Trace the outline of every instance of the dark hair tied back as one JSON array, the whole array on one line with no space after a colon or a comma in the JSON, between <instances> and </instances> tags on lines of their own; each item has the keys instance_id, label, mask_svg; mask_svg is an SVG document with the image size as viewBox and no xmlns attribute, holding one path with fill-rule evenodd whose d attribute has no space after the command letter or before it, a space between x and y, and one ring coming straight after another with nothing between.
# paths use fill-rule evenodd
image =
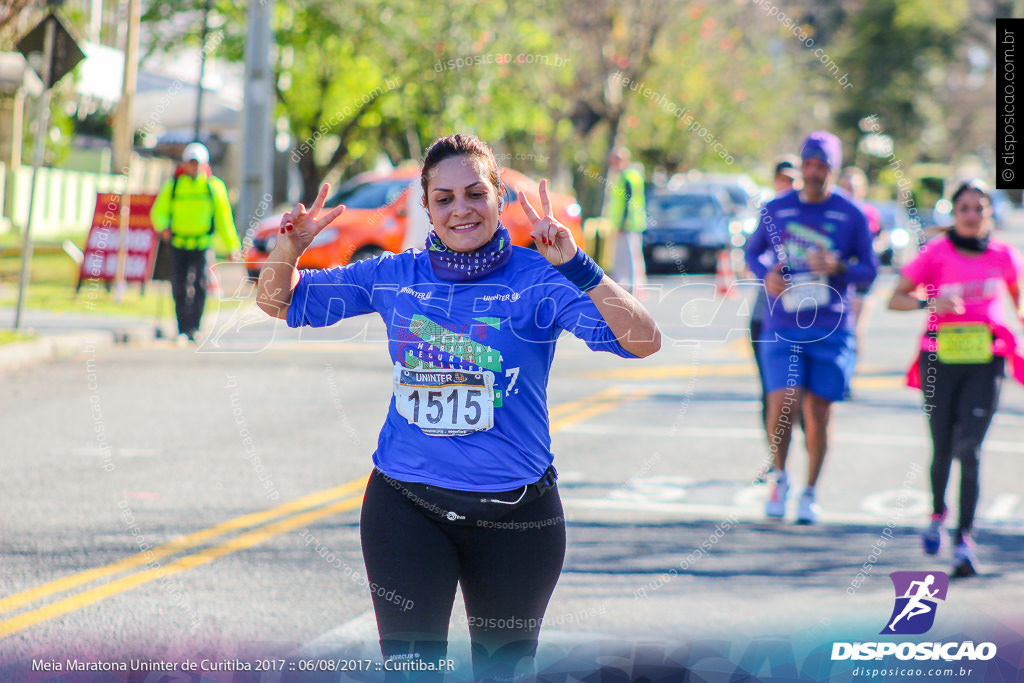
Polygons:
<instances>
[{"instance_id":1,"label":"dark hair tied back","mask_svg":"<svg viewBox=\"0 0 1024 683\"><path fill-rule=\"evenodd\" d=\"M502 197L502 186L495 156L489 145L473 135L460 133L437 139L430 146L425 155L421 172L421 183L425 203L427 199L428 182L435 167L441 162L449 158L461 156L480 159L484 162L485 172L489 181L495 189L498 197Z\"/></svg>"},{"instance_id":2,"label":"dark hair tied back","mask_svg":"<svg viewBox=\"0 0 1024 683\"><path fill-rule=\"evenodd\" d=\"M990 205L992 204L992 197L990 189L983 181L976 179L971 179L961 183L951 197L951 203L955 206L959 198L965 193L969 191L977 192L987 199Z\"/></svg>"}]
</instances>

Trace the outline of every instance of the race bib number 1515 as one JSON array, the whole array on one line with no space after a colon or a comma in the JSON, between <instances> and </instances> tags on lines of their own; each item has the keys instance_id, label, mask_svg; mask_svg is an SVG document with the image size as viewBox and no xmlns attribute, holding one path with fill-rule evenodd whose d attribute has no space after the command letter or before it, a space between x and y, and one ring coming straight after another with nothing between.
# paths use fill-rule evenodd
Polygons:
<instances>
[{"instance_id":1,"label":"race bib number 1515","mask_svg":"<svg viewBox=\"0 0 1024 683\"><path fill-rule=\"evenodd\" d=\"M410 423L416 425L428 436L459 436L493 428L494 394L494 374L489 371L474 372L446 369L407 369L396 363L394 371L394 394L397 411Z\"/></svg>"}]
</instances>

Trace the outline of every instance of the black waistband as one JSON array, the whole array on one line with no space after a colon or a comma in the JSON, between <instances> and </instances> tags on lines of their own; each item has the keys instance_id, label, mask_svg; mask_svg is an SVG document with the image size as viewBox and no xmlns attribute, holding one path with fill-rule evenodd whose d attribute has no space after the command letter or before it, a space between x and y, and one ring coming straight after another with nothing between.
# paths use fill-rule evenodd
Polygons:
<instances>
[{"instance_id":1,"label":"black waistband","mask_svg":"<svg viewBox=\"0 0 1024 683\"><path fill-rule=\"evenodd\" d=\"M935 340L938 336L938 330L929 329L925 331L925 336ZM987 324L983 322L979 321L978 322L956 323L944 323L944 325L964 325ZM994 337L994 332L989 325L989 331Z\"/></svg>"},{"instance_id":2,"label":"black waistband","mask_svg":"<svg viewBox=\"0 0 1024 683\"><path fill-rule=\"evenodd\" d=\"M542 497L556 485L557 473L553 467L549 467L537 481L511 490L499 492L483 492L449 489L421 483L400 481L390 477L375 467L373 473L402 494L413 504L430 517L443 521L462 524L478 524L497 520L517 509Z\"/></svg>"},{"instance_id":3,"label":"black waistband","mask_svg":"<svg viewBox=\"0 0 1024 683\"><path fill-rule=\"evenodd\" d=\"M523 490L523 486L504 491L494 492L484 492L467 490L453 489L415 482L410 482L394 479L375 466L373 471L390 483L395 483L408 486L409 485L426 486L447 493L472 497L480 497L518 494ZM537 481L526 485L541 493L545 492L557 483L557 472L553 466L549 466Z\"/></svg>"}]
</instances>

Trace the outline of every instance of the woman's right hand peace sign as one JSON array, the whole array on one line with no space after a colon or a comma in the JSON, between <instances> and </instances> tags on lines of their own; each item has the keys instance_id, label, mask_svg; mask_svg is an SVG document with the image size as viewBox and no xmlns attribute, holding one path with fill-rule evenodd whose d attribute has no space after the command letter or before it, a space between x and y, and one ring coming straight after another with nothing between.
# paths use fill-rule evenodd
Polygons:
<instances>
[{"instance_id":1,"label":"woman's right hand peace sign","mask_svg":"<svg viewBox=\"0 0 1024 683\"><path fill-rule=\"evenodd\" d=\"M320 214L330 189L330 184L324 183L321 188L313 204L308 211L302 203L297 204L291 211L285 214L282 218L277 239L277 249L283 248L297 256L302 254L309 246L317 234L344 212L347 207L340 205L324 214Z\"/></svg>"},{"instance_id":2,"label":"woman's right hand peace sign","mask_svg":"<svg viewBox=\"0 0 1024 683\"><path fill-rule=\"evenodd\" d=\"M533 225L533 229L530 234L534 239L538 252L548 260L551 264L556 266L561 265L572 259L577 254L577 246L570 229L559 222L553 217L552 208L547 187L547 179L542 179L539 186L539 193L544 215L539 215L528 199L524 191L519 188L518 197L522 208L528 219Z\"/></svg>"}]
</instances>

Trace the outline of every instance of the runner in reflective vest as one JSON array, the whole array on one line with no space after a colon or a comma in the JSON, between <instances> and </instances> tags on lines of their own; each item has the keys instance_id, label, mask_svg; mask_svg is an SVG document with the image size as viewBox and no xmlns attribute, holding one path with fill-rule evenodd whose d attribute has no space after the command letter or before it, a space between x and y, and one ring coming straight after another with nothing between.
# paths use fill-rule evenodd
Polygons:
<instances>
[{"instance_id":1,"label":"runner in reflective vest","mask_svg":"<svg viewBox=\"0 0 1024 683\"><path fill-rule=\"evenodd\" d=\"M629 152L624 148L617 148L611 155L610 170L619 174L609 187L609 197L607 203L609 219L617 232L614 265L614 278L635 295L639 288L647 283L642 248L642 234L647 224L643 175L635 168L629 166Z\"/></svg>"},{"instance_id":2,"label":"runner in reflective vest","mask_svg":"<svg viewBox=\"0 0 1024 683\"><path fill-rule=\"evenodd\" d=\"M151 210L151 217L154 227L171 246L171 281L179 333L193 342L200 327L205 300L207 282L206 277L207 253L216 240L217 249L230 253L233 261L239 258L240 245L224 183L210 172L208 151L204 145L193 143L185 147L182 164L175 176L164 184Z\"/></svg>"},{"instance_id":3,"label":"runner in reflective vest","mask_svg":"<svg viewBox=\"0 0 1024 683\"><path fill-rule=\"evenodd\" d=\"M610 211L611 217L616 227L626 231L642 232L646 227L646 216L644 190L644 179L639 171L631 167L626 167L620 173L610 199Z\"/></svg>"}]
</instances>

